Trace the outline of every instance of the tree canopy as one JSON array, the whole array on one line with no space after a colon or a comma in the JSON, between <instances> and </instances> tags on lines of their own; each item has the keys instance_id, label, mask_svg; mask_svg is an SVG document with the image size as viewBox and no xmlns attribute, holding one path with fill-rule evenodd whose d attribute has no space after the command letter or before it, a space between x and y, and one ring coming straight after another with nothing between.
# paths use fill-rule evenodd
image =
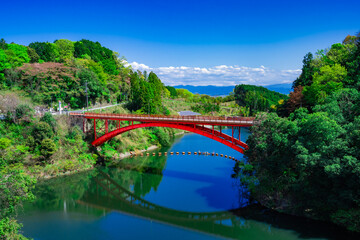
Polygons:
<instances>
[{"instance_id":1,"label":"tree canopy","mask_svg":"<svg viewBox=\"0 0 360 240\"><path fill-rule=\"evenodd\" d=\"M262 121L252 127L252 134L248 138L249 149L246 153L250 163L254 168L254 172L259 184L252 189L259 200L270 207L283 207L286 212L334 222L354 231L360 231L360 191L358 187L360 180L360 76L359 72L360 56L359 36L349 36L341 43L333 44L328 50L318 52L314 59L311 54L307 54L304 59L304 64L301 75L294 83L295 87L284 107L276 113L259 113L256 118Z\"/></svg>"}]
</instances>

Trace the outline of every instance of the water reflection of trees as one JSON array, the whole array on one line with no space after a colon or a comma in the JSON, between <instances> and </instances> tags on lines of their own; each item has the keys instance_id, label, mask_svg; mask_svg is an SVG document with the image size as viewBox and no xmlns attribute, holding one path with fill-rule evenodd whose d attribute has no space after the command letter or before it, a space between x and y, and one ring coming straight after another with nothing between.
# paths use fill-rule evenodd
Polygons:
<instances>
[{"instance_id":1,"label":"water reflection of trees","mask_svg":"<svg viewBox=\"0 0 360 240\"><path fill-rule=\"evenodd\" d=\"M127 189L131 188L135 195L144 197L145 195L149 193L152 189L156 191L161 182L163 177L162 172L165 168L167 157L165 156L148 156L144 157L139 157L127 158L122 160L115 165L117 167L109 168L105 169L104 171L109 174L111 178L122 186Z\"/></svg>"},{"instance_id":2,"label":"water reflection of trees","mask_svg":"<svg viewBox=\"0 0 360 240\"><path fill-rule=\"evenodd\" d=\"M59 211L74 211L88 213L93 212L91 213L97 216L102 215L102 212L96 209L84 209L84 207L77 204L76 205L76 201L82 198L85 192L88 191L94 176L98 174L97 170L91 170L84 172L45 180L38 182L34 191L36 198L33 203L28 203L24 205L24 212Z\"/></svg>"},{"instance_id":3,"label":"water reflection of trees","mask_svg":"<svg viewBox=\"0 0 360 240\"><path fill-rule=\"evenodd\" d=\"M34 191L36 197L35 202L24 205L24 211L40 211L42 210L51 211L59 210L63 212L64 208L81 211L82 206L79 206L75 203L82 198L86 192L96 187L96 183L94 179L99 173L99 171L103 171L110 175L112 179L120 184L125 188L133 191L135 195L143 197L153 189L156 190L162 179L162 172L166 163L166 157L164 156L156 157L148 156L146 157L139 157L124 159L112 167L106 168L102 167L92 170L67 176L63 176L45 180L38 182Z\"/></svg>"}]
</instances>

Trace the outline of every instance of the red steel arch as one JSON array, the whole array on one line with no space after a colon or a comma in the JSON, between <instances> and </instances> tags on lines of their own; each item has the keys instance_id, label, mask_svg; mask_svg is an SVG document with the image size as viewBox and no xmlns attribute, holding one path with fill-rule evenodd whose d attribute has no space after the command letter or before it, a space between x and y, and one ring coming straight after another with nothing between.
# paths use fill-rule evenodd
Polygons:
<instances>
[{"instance_id":1,"label":"red steel arch","mask_svg":"<svg viewBox=\"0 0 360 240\"><path fill-rule=\"evenodd\" d=\"M212 139L230 147L239 152L244 153L244 150L248 150L248 145L241 141L223 133L218 131L197 125L191 125L171 123L157 122L152 122L148 123L141 123L119 128L104 135L94 140L92 143L93 146L99 146L105 142L115 137L116 136L125 132L139 128L152 127L165 127L179 129L186 131L193 132Z\"/></svg>"}]
</instances>

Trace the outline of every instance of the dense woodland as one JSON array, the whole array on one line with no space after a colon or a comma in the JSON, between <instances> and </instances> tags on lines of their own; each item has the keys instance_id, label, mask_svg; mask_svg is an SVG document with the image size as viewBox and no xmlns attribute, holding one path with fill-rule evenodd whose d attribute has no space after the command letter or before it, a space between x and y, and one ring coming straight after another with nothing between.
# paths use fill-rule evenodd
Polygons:
<instances>
[{"instance_id":1,"label":"dense woodland","mask_svg":"<svg viewBox=\"0 0 360 240\"><path fill-rule=\"evenodd\" d=\"M286 212L334 222L353 231L360 231L360 92L360 34L356 36L347 36L342 43L333 44L330 48L318 51L315 55L309 53L304 57L301 75L293 83L294 90L285 103L277 109L277 113L258 113L257 118L262 122L252 127L252 135L248 138L249 149L246 153L250 165L246 169L254 169L255 176L247 170L242 178L247 183L258 200L268 206Z\"/></svg>"}]
</instances>

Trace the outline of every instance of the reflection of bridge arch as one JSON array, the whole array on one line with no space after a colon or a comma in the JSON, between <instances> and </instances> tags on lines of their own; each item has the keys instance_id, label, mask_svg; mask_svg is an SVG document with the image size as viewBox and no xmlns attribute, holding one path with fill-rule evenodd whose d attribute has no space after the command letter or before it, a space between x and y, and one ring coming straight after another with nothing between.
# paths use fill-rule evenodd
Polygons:
<instances>
[{"instance_id":1,"label":"reflection of bridge arch","mask_svg":"<svg viewBox=\"0 0 360 240\"><path fill-rule=\"evenodd\" d=\"M78 203L100 208L117 210L125 214L160 222L164 224L172 225L202 232L219 235L232 238L236 235L237 227L241 224L239 218L231 213L231 211L224 211L205 213L207 212L189 212L176 210L164 207L154 204L139 197L121 186L113 180L104 172L100 171L98 175L94 179L97 185L97 192L95 196L91 195L84 195L82 199L78 201ZM109 201L109 194L113 197Z\"/></svg>"},{"instance_id":2,"label":"reflection of bridge arch","mask_svg":"<svg viewBox=\"0 0 360 240\"><path fill-rule=\"evenodd\" d=\"M105 173L100 171L99 174L95 180L99 186L100 186L111 194L116 198L130 202L133 206L135 205L144 209L156 212L158 214L163 214L172 216L172 217L184 220L198 220L205 221L203 220L213 221L220 220L229 219L229 212L227 211L209 212L211 213L203 212L191 212L176 210L157 205L141 198L124 188L113 180Z\"/></svg>"}]
</instances>

